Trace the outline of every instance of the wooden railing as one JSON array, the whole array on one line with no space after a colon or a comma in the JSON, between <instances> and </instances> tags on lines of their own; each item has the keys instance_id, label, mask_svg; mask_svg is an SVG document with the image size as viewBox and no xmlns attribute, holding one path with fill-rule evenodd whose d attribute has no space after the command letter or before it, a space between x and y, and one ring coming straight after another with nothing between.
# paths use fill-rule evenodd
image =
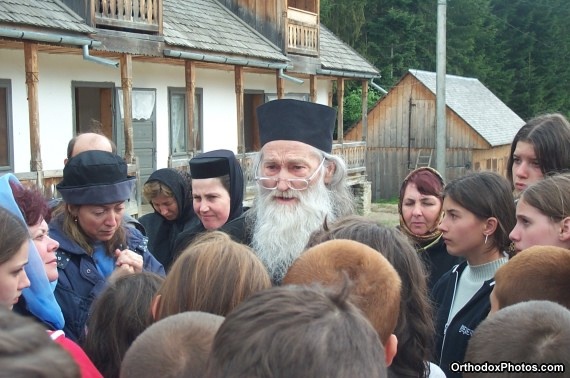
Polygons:
<instances>
[{"instance_id":1,"label":"wooden railing","mask_svg":"<svg viewBox=\"0 0 570 378\"><path fill-rule=\"evenodd\" d=\"M91 0L95 27L108 27L142 31L149 32L160 32L161 28L162 10L161 0Z\"/></svg>"},{"instance_id":2,"label":"wooden railing","mask_svg":"<svg viewBox=\"0 0 570 378\"><path fill-rule=\"evenodd\" d=\"M362 182L365 178L366 169L365 164L366 146L366 142L360 141L356 142L346 142L342 144L333 144L332 154L340 156L344 159L347 167L349 183L353 184ZM23 185L36 185L43 191L45 198L61 198L56 186L61 180L63 176L63 170L45 170L41 172L28 172L14 173ZM255 186L253 160L257 152L251 152L244 155L238 155L237 157L241 164L244 175L244 179L246 186L246 193L245 198L246 202L252 199L255 192ZM141 192L142 184L139 177L138 166L135 164L128 164L128 174L137 178L136 185L127 206L127 212L131 215L136 216L141 214ZM184 170L188 170L188 158L183 158L176 164L172 164L172 167Z\"/></svg>"},{"instance_id":3,"label":"wooden railing","mask_svg":"<svg viewBox=\"0 0 570 378\"><path fill-rule=\"evenodd\" d=\"M287 38L287 52L313 56L318 56L319 50L319 27L317 14L290 7L287 12L288 21Z\"/></svg>"}]
</instances>

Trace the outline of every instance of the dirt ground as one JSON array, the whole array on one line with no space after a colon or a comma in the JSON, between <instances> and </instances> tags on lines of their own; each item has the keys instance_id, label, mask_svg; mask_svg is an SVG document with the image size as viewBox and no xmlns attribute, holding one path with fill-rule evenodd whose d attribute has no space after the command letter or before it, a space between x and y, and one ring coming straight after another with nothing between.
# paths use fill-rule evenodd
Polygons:
<instances>
[{"instance_id":1,"label":"dirt ground","mask_svg":"<svg viewBox=\"0 0 570 378\"><path fill-rule=\"evenodd\" d=\"M375 203L371 203L371 212L366 216L383 225L388 226L395 226L399 224L399 217L397 208L397 204L393 204L381 203L382 204Z\"/></svg>"}]
</instances>

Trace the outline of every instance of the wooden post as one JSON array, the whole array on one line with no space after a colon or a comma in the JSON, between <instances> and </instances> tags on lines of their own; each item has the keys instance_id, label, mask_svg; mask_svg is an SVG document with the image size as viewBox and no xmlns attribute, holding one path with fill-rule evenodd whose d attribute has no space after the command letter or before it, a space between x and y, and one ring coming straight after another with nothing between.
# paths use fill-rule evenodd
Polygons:
<instances>
[{"instance_id":1,"label":"wooden post","mask_svg":"<svg viewBox=\"0 0 570 378\"><path fill-rule=\"evenodd\" d=\"M367 139L368 127L368 119L367 115L368 111L367 106L368 106L367 102L368 98L368 81L366 80L362 80L362 141L366 141Z\"/></svg>"},{"instance_id":2,"label":"wooden post","mask_svg":"<svg viewBox=\"0 0 570 378\"><path fill-rule=\"evenodd\" d=\"M243 66L234 66L235 76L235 85L237 112L237 121L238 143L238 154L245 156L244 133L244 101L243 78Z\"/></svg>"},{"instance_id":3,"label":"wooden post","mask_svg":"<svg viewBox=\"0 0 570 378\"><path fill-rule=\"evenodd\" d=\"M132 56L129 54L122 54L120 59L121 65L121 83L123 94L123 108L124 112L123 117L125 148L124 160L129 164L134 164L134 152L133 133L132 110Z\"/></svg>"},{"instance_id":4,"label":"wooden post","mask_svg":"<svg viewBox=\"0 0 570 378\"><path fill-rule=\"evenodd\" d=\"M26 84L28 99L29 121L30 143L31 156L30 165L30 171L35 172L42 171L41 148L40 141L38 88L39 76L37 51L38 45L35 43L24 42ZM38 179L38 186L40 184Z\"/></svg>"},{"instance_id":5,"label":"wooden post","mask_svg":"<svg viewBox=\"0 0 570 378\"><path fill-rule=\"evenodd\" d=\"M192 152L192 157L195 156L197 150L195 133L196 127L194 123L195 101L195 62L191 60L185 60L185 72L186 94L187 105L186 112L188 131L187 141L188 143L188 150Z\"/></svg>"},{"instance_id":6,"label":"wooden post","mask_svg":"<svg viewBox=\"0 0 570 378\"><path fill-rule=\"evenodd\" d=\"M317 101L317 80L315 75L310 75L310 101L314 103Z\"/></svg>"},{"instance_id":7,"label":"wooden post","mask_svg":"<svg viewBox=\"0 0 570 378\"><path fill-rule=\"evenodd\" d=\"M284 97L285 90L284 87L284 79L279 76L279 71L276 71L276 78L277 94L277 98L279 99L283 99Z\"/></svg>"},{"instance_id":8,"label":"wooden post","mask_svg":"<svg viewBox=\"0 0 570 378\"><path fill-rule=\"evenodd\" d=\"M344 79L340 77L337 80L337 100L338 106L337 123L338 121L337 128L337 142L342 145L344 141L343 128L343 114L344 108L343 104L344 92Z\"/></svg>"}]
</instances>

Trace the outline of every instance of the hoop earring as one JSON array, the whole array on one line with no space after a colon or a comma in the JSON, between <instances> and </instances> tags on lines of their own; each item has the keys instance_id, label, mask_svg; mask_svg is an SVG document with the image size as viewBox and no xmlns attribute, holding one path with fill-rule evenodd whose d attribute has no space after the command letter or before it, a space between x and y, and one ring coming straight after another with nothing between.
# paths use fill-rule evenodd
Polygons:
<instances>
[{"instance_id":1,"label":"hoop earring","mask_svg":"<svg viewBox=\"0 0 570 378\"><path fill-rule=\"evenodd\" d=\"M488 235L485 235L484 245L485 244L487 244L488 239Z\"/></svg>"}]
</instances>

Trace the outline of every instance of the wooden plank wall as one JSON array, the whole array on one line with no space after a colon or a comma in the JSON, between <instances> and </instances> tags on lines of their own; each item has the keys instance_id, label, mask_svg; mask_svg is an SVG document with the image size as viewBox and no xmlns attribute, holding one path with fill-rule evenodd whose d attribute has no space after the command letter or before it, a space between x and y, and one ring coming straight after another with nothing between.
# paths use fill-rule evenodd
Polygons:
<instances>
[{"instance_id":1,"label":"wooden plank wall","mask_svg":"<svg viewBox=\"0 0 570 378\"><path fill-rule=\"evenodd\" d=\"M283 16L287 9L287 0L220 0L220 2L243 20L249 25L258 31L284 51L285 45L285 35L286 17Z\"/></svg>"},{"instance_id":2,"label":"wooden plank wall","mask_svg":"<svg viewBox=\"0 0 570 378\"><path fill-rule=\"evenodd\" d=\"M510 154L510 144L506 145L498 146L488 150L477 150L473 151L473 162L472 169L476 171L491 171L496 172L506 177L508 158Z\"/></svg>"},{"instance_id":3,"label":"wooden plank wall","mask_svg":"<svg viewBox=\"0 0 570 378\"><path fill-rule=\"evenodd\" d=\"M430 151L435 149L436 109L435 95L409 73L368 113L367 157L366 162L368 179L372 184L372 200L396 198L399 193L399 186L410 170L414 169L418 154L429 155ZM490 149L488 143L452 111L447 109L447 145L446 158L447 162L446 177L448 181L463 175L473 168L473 151ZM345 135L345 140L362 140L362 125L359 123ZM435 166L435 151L432 156L431 167Z\"/></svg>"}]
</instances>

